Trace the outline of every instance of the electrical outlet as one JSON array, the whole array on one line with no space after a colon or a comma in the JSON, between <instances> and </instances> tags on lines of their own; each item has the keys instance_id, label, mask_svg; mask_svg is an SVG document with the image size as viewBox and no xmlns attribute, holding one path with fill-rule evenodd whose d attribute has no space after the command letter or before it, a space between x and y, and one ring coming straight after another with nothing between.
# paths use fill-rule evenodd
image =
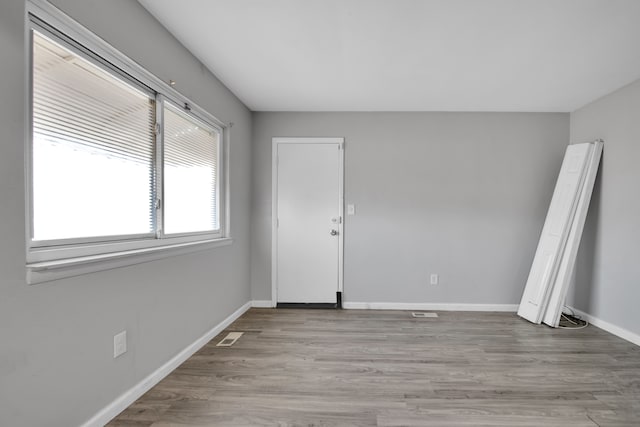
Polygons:
<instances>
[{"instance_id":1,"label":"electrical outlet","mask_svg":"<svg viewBox=\"0 0 640 427\"><path fill-rule=\"evenodd\" d=\"M433 285L437 285L439 282L439 275L434 273L430 275L430 284Z\"/></svg>"},{"instance_id":2,"label":"electrical outlet","mask_svg":"<svg viewBox=\"0 0 640 427\"><path fill-rule=\"evenodd\" d=\"M125 353L127 351L127 347L126 330L119 333L114 336L114 358L116 358L121 355Z\"/></svg>"}]
</instances>

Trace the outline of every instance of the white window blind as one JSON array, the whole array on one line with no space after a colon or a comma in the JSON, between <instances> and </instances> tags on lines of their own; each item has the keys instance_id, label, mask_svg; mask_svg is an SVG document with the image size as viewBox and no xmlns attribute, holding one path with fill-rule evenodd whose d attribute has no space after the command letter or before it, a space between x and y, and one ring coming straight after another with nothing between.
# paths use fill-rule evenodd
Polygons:
<instances>
[{"instance_id":1,"label":"white window blind","mask_svg":"<svg viewBox=\"0 0 640 427\"><path fill-rule=\"evenodd\" d=\"M154 187L154 142L155 104L154 95L146 93L40 33L33 31L33 101L32 182L33 240L79 239L92 237L149 234L155 230Z\"/></svg>"},{"instance_id":2,"label":"white window blind","mask_svg":"<svg viewBox=\"0 0 640 427\"><path fill-rule=\"evenodd\" d=\"M205 125L188 114L165 102L164 113L164 152L163 165L164 187L164 234L203 232L214 232L220 230L219 211L218 165L220 142L220 131Z\"/></svg>"}]
</instances>

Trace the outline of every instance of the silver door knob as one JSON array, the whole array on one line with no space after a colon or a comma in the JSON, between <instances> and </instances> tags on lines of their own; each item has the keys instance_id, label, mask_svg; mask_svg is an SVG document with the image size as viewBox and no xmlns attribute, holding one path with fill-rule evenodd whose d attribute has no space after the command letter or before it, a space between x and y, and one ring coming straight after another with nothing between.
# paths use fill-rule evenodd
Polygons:
<instances>
[{"instance_id":1,"label":"silver door knob","mask_svg":"<svg viewBox=\"0 0 640 427\"><path fill-rule=\"evenodd\" d=\"M338 231L334 229L332 229L330 233L332 236L336 236L338 233Z\"/></svg>"}]
</instances>

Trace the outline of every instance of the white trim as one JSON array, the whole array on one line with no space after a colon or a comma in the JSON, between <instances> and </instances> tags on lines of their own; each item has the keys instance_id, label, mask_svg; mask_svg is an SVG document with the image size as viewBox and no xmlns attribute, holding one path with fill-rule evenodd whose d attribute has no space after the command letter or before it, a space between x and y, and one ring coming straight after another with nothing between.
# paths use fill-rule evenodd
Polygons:
<instances>
[{"instance_id":1,"label":"white trim","mask_svg":"<svg viewBox=\"0 0 640 427\"><path fill-rule=\"evenodd\" d=\"M277 304L277 247L278 211L277 207L278 185L278 161L277 150L278 144L292 144L299 143L322 144L339 144L341 151L339 167L340 169L339 210L341 218L338 228L339 249L338 284L337 292L344 292L343 278L344 262L344 169L344 137L272 137L272 222L271 226L272 230L271 263L271 285L272 305L274 308Z\"/></svg>"},{"instance_id":2,"label":"white trim","mask_svg":"<svg viewBox=\"0 0 640 427\"><path fill-rule=\"evenodd\" d=\"M272 207L271 212L272 216L271 220L271 233L272 237L271 242L271 289L272 305L274 308L277 304L277 248L278 246L277 237L278 217L277 212L278 184L278 162L276 138L272 138Z\"/></svg>"},{"instance_id":3,"label":"white trim","mask_svg":"<svg viewBox=\"0 0 640 427\"><path fill-rule=\"evenodd\" d=\"M516 312L518 308L518 304L484 304L462 303L397 303L375 302L343 302L343 308L348 309L383 310L400 310L419 311L423 310L444 311L469 311L492 312Z\"/></svg>"},{"instance_id":4,"label":"white trim","mask_svg":"<svg viewBox=\"0 0 640 427\"><path fill-rule=\"evenodd\" d=\"M84 423L81 427L96 427L103 426L138 399L142 395L153 387L217 335L242 315L251 307L252 303L247 302L233 313L225 319L156 370L130 389L126 391Z\"/></svg>"},{"instance_id":5,"label":"white trim","mask_svg":"<svg viewBox=\"0 0 640 427\"><path fill-rule=\"evenodd\" d=\"M69 258L52 261L38 262L26 264L26 280L28 284L34 284L92 273L156 260L229 245L233 243L233 238L218 239L184 243L108 253L104 254Z\"/></svg>"},{"instance_id":6,"label":"white trim","mask_svg":"<svg viewBox=\"0 0 640 427\"><path fill-rule=\"evenodd\" d=\"M224 129L220 143L222 144L222 157L223 177L222 175L223 182L219 184L224 188L224 192L223 197L218 201L223 204L220 207L220 212L224 215L221 219L220 226L224 233L225 237L230 238L232 237L231 226L231 200L230 196L231 192L231 182L230 177L231 163L230 159L231 143L231 130L234 124L229 122L229 125ZM220 168L220 162L218 166Z\"/></svg>"},{"instance_id":7,"label":"white trim","mask_svg":"<svg viewBox=\"0 0 640 427\"><path fill-rule=\"evenodd\" d=\"M640 334L635 333L623 328L598 318L574 307L567 307L576 314L580 316L591 324L599 328L634 344L640 346Z\"/></svg>"},{"instance_id":8,"label":"white trim","mask_svg":"<svg viewBox=\"0 0 640 427\"><path fill-rule=\"evenodd\" d=\"M340 144L344 143L344 137L274 137L271 142L275 144L287 143L294 144L298 143L321 144Z\"/></svg>"},{"instance_id":9,"label":"white trim","mask_svg":"<svg viewBox=\"0 0 640 427\"><path fill-rule=\"evenodd\" d=\"M338 292L344 295L344 228L345 220L344 197L344 178L345 168L344 155L345 149L344 138L337 138L343 140L339 145L341 152L339 159L339 197L338 208L340 216L340 220L338 226L339 235L338 252L339 261L338 270Z\"/></svg>"},{"instance_id":10,"label":"white trim","mask_svg":"<svg viewBox=\"0 0 640 427\"><path fill-rule=\"evenodd\" d=\"M177 247L183 245L206 243L216 241L223 241L227 238L212 234L199 234L195 235L190 235L171 237L160 239L154 237L145 239L114 241L110 242L106 241L89 243L77 245L44 247L38 248L33 248L27 255L27 265L53 264L60 261L64 263L68 259L72 259L106 255L114 253L121 253L133 251L148 251L161 250L165 248Z\"/></svg>"},{"instance_id":11,"label":"white trim","mask_svg":"<svg viewBox=\"0 0 640 427\"><path fill-rule=\"evenodd\" d=\"M272 301L273 300L252 300L251 303L253 308L271 308L275 307Z\"/></svg>"}]
</instances>

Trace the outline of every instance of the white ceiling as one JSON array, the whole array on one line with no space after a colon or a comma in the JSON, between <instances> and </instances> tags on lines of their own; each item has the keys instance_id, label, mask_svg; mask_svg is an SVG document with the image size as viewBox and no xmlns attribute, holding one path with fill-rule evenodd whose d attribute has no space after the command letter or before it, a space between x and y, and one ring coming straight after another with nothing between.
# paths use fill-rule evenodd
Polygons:
<instances>
[{"instance_id":1,"label":"white ceiling","mask_svg":"<svg viewBox=\"0 0 640 427\"><path fill-rule=\"evenodd\" d=\"M251 109L259 111L571 111L640 77L640 0L180 0L138 0L145 7Z\"/></svg>"}]
</instances>

